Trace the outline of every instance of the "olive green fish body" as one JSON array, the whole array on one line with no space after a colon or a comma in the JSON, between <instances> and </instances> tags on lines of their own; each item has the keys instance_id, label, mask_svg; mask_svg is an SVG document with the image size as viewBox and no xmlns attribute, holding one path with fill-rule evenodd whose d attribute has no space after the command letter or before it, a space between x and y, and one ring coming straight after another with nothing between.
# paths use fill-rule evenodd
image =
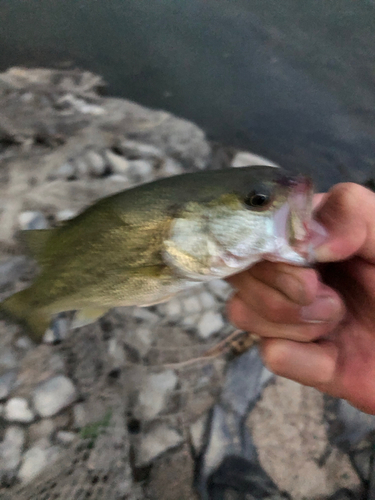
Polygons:
<instances>
[{"instance_id":1,"label":"olive green fish body","mask_svg":"<svg viewBox=\"0 0 375 500\"><path fill-rule=\"evenodd\" d=\"M24 237L31 253L40 264L41 272L31 287L12 296L0 304L0 310L25 323L35 338L41 338L49 323L51 314L74 309L84 311L78 318L77 325L93 320L113 306L148 305L165 300L179 291L200 282L236 273L269 254L277 259L303 264L307 258L291 248L286 233L288 224L293 220L299 232L311 215L311 187L302 182L305 205L293 219L290 215L293 206L289 203L298 183L289 181L279 170L272 167L247 167L238 169L192 173L160 180L131 189L100 200L76 217L51 230L24 231ZM275 236L275 214L281 214L281 234Z\"/></svg>"}]
</instances>

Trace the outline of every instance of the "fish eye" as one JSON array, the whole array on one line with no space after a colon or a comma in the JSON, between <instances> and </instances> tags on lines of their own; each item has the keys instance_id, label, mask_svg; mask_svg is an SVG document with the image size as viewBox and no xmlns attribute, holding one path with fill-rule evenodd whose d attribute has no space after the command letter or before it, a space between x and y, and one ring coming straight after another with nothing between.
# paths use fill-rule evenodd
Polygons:
<instances>
[{"instance_id":1,"label":"fish eye","mask_svg":"<svg viewBox=\"0 0 375 500\"><path fill-rule=\"evenodd\" d=\"M265 191L251 191L246 197L244 201L245 205L250 208L260 209L265 208L270 204L271 198L270 194Z\"/></svg>"}]
</instances>

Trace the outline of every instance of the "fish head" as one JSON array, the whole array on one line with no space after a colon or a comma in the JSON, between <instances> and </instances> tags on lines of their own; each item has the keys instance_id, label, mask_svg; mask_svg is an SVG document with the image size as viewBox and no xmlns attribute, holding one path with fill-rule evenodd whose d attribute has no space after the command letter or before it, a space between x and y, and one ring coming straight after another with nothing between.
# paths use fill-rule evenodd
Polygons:
<instances>
[{"instance_id":1,"label":"fish head","mask_svg":"<svg viewBox=\"0 0 375 500\"><path fill-rule=\"evenodd\" d=\"M324 230L312 217L313 186L310 179L300 176L290 176L273 167L244 167L249 173L249 177L242 172L237 183L235 178L241 169L231 170L232 179L228 180L227 186L209 200L193 200L186 204L172 223L170 234L165 244L165 260L181 274L187 278L194 280L207 280L215 278L223 278L241 271L262 259L286 262L297 265L308 265L311 260L313 246L317 244L319 236L322 242L324 238Z\"/></svg>"}]
</instances>

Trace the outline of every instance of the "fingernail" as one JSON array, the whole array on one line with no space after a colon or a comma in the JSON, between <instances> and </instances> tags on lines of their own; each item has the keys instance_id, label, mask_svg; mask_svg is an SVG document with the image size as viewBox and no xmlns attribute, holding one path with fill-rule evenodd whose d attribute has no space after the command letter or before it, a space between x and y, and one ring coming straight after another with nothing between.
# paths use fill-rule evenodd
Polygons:
<instances>
[{"instance_id":1,"label":"fingernail","mask_svg":"<svg viewBox=\"0 0 375 500\"><path fill-rule=\"evenodd\" d=\"M336 317L338 310L338 306L336 301L333 297L329 296L318 296L314 302L311 305L302 307L300 311L301 318L306 322L313 323L321 323L331 321Z\"/></svg>"}]
</instances>

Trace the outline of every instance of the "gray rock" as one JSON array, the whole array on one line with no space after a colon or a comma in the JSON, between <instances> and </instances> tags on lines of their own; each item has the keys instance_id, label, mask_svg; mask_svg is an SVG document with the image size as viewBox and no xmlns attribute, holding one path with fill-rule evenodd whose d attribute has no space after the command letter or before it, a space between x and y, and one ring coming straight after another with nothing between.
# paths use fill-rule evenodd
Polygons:
<instances>
[{"instance_id":1,"label":"gray rock","mask_svg":"<svg viewBox=\"0 0 375 500\"><path fill-rule=\"evenodd\" d=\"M49 417L57 413L74 402L77 397L76 389L70 379L62 375L58 375L38 385L34 390L32 394L33 405L39 415L43 417Z\"/></svg>"},{"instance_id":2,"label":"gray rock","mask_svg":"<svg viewBox=\"0 0 375 500\"><path fill-rule=\"evenodd\" d=\"M23 483L28 483L38 475L47 465L51 465L59 457L60 448L56 446L47 446L46 442L41 440L38 444L27 450L23 457L21 466L18 475L18 479Z\"/></svg>"},{"instance_id":3,"label":"gray rock","mask_svg":"<svg viewBox=\"0 0 375 500\"><path fill-rule=\"evenodd\" d=\"M222 315L218 312L208 311L203 314L197 325L197 332L201 338L206 339L215 333L220 331L225 325Z\"/></svg>"},{"instance_id":4,"label":"gray rock","mask_svg":"<svg viewBox=\"0 0 375 500\"><path fill-rule=\"evenodd\" d=\"M10 483L15 475L20 462L23 448L25 441L25 431L21 428L17 426L9 426L5 432L4 438L0 445L0 473L1 483L6 485Z\"/></svg>"},{"instance_id":5,"label":"gray rock","mask_svg":"<svg viewBox=\"0 0 375 500\"><path fill-rule=\"evenodd\" d=\"M120 155L116 154L109 150L108 149L105 153L107 160L111 167L114 173L123 175L127 175L129 170L129 163L127 159Z\"/></svg>"},{"instance_id":6,"label":"gray rock","mask_svg":"<svg viewBox=\"0 0 375 500\"><path fill-rule=\"evenodd\" d=\"M4 416L6 420L16 422L25 423L29 423L33 421L35 417L33 412L32 412L26 399L17 397L9 399L5 406L4 412Z\"/></svg>"},{"instance_id":7,"label":"gray rock","mask_svg":"<svg viewBox=\"0 0 375 500\"><path fill-rule=\"evenodd\" d=\"M150 325L155 325L159 320L160 322L160 317L156 314L150 311L146 308L138 308L138 307L134 309L133 314L134 317Z\"/></svg>"},{"instance_id":8,"label":"gray rock","mask_svg":"<svg viewBox=\"0 0 375 500\"><path fill-rule=\"evenodd\" d=\"M182 311L182 304L180 300L176 297L174 297L164 304L164 313L169 319L176 320L176 319L180 318Z\"/></svg>"},{"instance_id":9,"label":"gray rock","mask_svg":"<svg viewBox=\"0 0 375 500\"><path fill-rule=\"evenodd\" d=\"M9 395L16 381L17 376L17 372L14 370L7 372L0 377L0 400L2 400L6 399Z\"/></svg>"},{"instance_id":10,"label":"gray rock","mask_svg":"<svg viewBox=\"0 0 375 500\"><path fill-rule=\"evenodd\" d=\"M58 212L57 211L56 217L57 221L63 221L68 220L76 216L76 212L70 209L66 209Z\"/></svg>"},{"instance_id":11,"label":"gray rock","mask_svg":"<svg viewBox=\"0 0 375 500\"><path fill-rule=\"evenodd\" d=\"M26 258L22 256L18 256L7 260L4 262L0 262L0 287L8 285L15 281L21 276L25 269L27 264Z\"/></svg>"},{"instance_id":12,"label":"gray rock","mask_svg":"<svg viewBox=\"0 0 375 500\"><path fill-rule=\"evenodd\" d=\"M1 350L0 357L0 371L11 370L17 368L18 363L16 354L12 348L8 347L9 348L4 348Z\"/></svg>"},{"instance_id":13,"label":"gray rock","mask_svg":"<svg viewBox=\"0 0 375 500\"><path fill-rule=\"evenodd\" d=\"M118 342L117 338L113 338L109 340L108 347L108 353L111 358L112 358L113 368L118 367L122 367L125 363L126 359L124 350L122 346Z\"/></svg>"},{"instance_id":14,"label":"gray rock","mask_svg":"<svg viewBox=\"0 0 375 500\"><path fill-rule=\"evenodd\" d=\"M196 454L198 455L202 448L204 441L204 435L207 427L208 419L208 414L204 414L190 426L189 430L190 440Z\"/></svg>"},{"instance_id":15,"label":"gray rock","mask_svg":"<svg viewBox=\"0 0 375 500\"><path fill-rule=\"evenodd\" d=\"M101 177L105 173L107 165L107 163L103 157L103 156L98 153L95 151L88 151L86 154L86 159L88 163L89 167L89 173L95 177Z\"/></svg>"},{"instance_id":16,"label":"gray rock","mask_svg":"<svg viewBox=\"0 0 375 500\"><path fill-rule=\"evenodd\" d=\"M195 314L200 313L202 308L201 305L199 298L197 295L187 296L183 301L183 305L184 311L188 314Z\"/></svg>"},{"instance_id":17,"label":"gray rock","mask_svg":"<svg viewBox=\"0 0 375 500\"><path fill-rule=\"evenodd\" d=\"M119 147L122 152L127 158L132 159L146 159L157 159L162 158L164 154L161 150L156 147L152 145L138 142L129 140L125 140L127 141L122 141Z\"/></svg>"},{"instance_id":18,"label":"gray rock","mask_svg":"<svg viewBox=\"0 0 375 500\"><path fill-rule=\"evenodd\" d=\"M48 224L46 219L42 213L38 211L24 211L19 216L19 224L22 230L27 230L46 229L48 228Z\"/></svg>"},{"instance_id":19,"label":"gray rock","mask_svg":"<svg viewBox=\"0 0 375 500\"><path fill-rule=\"evenodd\" d=\"M145 326L140 326L134 330L130 330L126 332L125 343L133 348L138 352L141 357L145 356L149 351L152 345L154 338L154 333L152 329Z\"/></svg>"},{"instance_id":20,"label":"gray rock","mask_svg":"<svg viewBox=\"0 0 375 500\"><path fill-rule=\"evenodd\" d=\"M60 166L56 172L55 176L58 178L63 179L68 179L73 178L75 177L77 173L75 165L74 165L70 162L66 162Z\"/></svg>"},{"instance_id":21,"label":"gray rock","mask_svg":"<svg viewBox=\"0 0 375 500\"><path fill-rule=\"evenodd\" d=\"M33 342L30 338L26 336L22 336L17 339L15 343L15 346L23 351L28 351L33 348L35 344Z\"/></svg>"},{"instance_id":22,"label":"gray rock","mask_svg":"<svg viewBox=\"0 0 375 500\"><path fill-rule=\"evenodd\" d=\"M75 429L79 429L83 427L87 424L87 416L85 408L83 403L77 403L73 408L73 421L74 421L73 425Z\"/></svg>"},{"instance_id":23,"label":"gray rock","mask_svg":"<svg viewBox=\"0 0 375 500\"><path fill-rule=\"evenodd\" d=\"M232 292L232 287L226 282L222 280L212 280L214 281L210 281L207 285L209 289L215 296L224 301L228 299Z\"/></svg>"},{"instance_id":24,"label":"gray rock","mask_svg":"<svg viewBox=\"0 0 375 500\"><path fill-rule=\"evenodd\" d=\"M134 180L139 181L145 182L151 180L153 176L154 167L152 162L148 160L130 160L129 163L129 174Z\"/></svg>"},{"instance_id":25,"label":"gray rock","mask_svg":"<svg viewBox=\"0 0 375 500\"><path fill-rule=\"evenodd\" d=\"M153 429L146 433L141 437L139 445L136 450L136 460L137 466L143 466L148 464L163 453L183 443L183 436L176 431L165 424L155 425Z\"/></svg>"},{"instance_id":26,"label":"gray rock","mask_svg":"<svg viewBox=\"0 0 375 500\"><path fill-rule=\"evenodd\" d=\"M166 406L169 394L175 389L178 379L174 371L168 370L161 373L149 375L143 385L138 395L138 399L136 408L136 412L142 420L153 420Z\"/></svg>"},{"instance_id":27,"label":"gray rock","mask_svg":"<svg viewBox=\"0 0 375 500\"><path fill-rule=\"evenodd\" d=\"M77 438L77 434L73 432L67 431L59 431L56 435L56 439L58 443L64 446L68 446L69 445Z\"/></svg>"},{"instance_id":28,"label":"gray rock","mask_svg":"<svg viewBox=\"0 0 375 500\"><path fill-rule=\"evenodd\" d=\"M166 158L163 163L161 168L159 171L159 175L164 176L162 177L167 177L184 173L184 170L181 164L175 160L171 158Z\"/></svg>"},{"instance_id":29,"label":"gray rock","mask_svg":"<svg viewBox=\"0 0 375 500\"><path fill-rule=\"evenodd\" d=\"M212 294L206 291L204 291L199 295L199 299L203 308L206 309L213 309L217 306L217 302Z\"/></svg>"}]
</instances>

